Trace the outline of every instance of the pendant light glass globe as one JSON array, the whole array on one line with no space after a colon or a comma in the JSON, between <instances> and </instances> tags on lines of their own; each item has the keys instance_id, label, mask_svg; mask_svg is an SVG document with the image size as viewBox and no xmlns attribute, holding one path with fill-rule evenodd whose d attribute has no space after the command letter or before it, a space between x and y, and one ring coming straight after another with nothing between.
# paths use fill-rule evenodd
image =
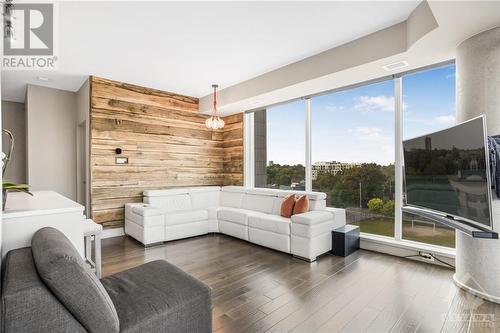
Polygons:
<instances>
[{"instance_id":1,"label":"pendant light glass globe","mask_svg":"<svg viewBox=\"0 0 500 333\"><path fill-rule=\"evenodd\" d=\"M224 120L222 119L218 116L211 116L211 117L207 119L205 123L207 128L212 129L214 130L223 128L225 124Z\"/></svg>"}]
</instances>

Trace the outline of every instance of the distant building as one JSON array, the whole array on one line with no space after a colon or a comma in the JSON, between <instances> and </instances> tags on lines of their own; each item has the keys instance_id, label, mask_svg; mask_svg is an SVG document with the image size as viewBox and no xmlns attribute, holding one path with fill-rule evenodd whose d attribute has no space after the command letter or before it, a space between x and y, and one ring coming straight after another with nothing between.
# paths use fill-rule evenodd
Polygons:
<instances>
[{"instance_id":1,"label":"distant building","mask_svg":"<svg viewBox=\"0 0 500 333\"><path fill-rule=\"evenodd\" d=\"M425 150L428 151L432 151L432 141L431 137L426 137L425 140Z\"/></svg>"},{"instance_id":2,"label":"distant building","mask_svg":"<svg viewBox=\"0 0 500 333\"><path fill-rule=\"evenodd\" d=\"M312 165L312 180L316 180L319 173L329 173L335 175L342 172L347 169L361 166L361 163L346 163L334 161L328 162L317 162Z\"/></svg>"},{"instance_id":3,"label":"distant building","mask_svg":"<svg viewBox=\"0 0 500 333\"><path fill-rule=\"evenodd\" d=\"M273 161L269 161L268 164L268 166L273 166L274 164L274 162Z\"/></svg>"}]
</instances>

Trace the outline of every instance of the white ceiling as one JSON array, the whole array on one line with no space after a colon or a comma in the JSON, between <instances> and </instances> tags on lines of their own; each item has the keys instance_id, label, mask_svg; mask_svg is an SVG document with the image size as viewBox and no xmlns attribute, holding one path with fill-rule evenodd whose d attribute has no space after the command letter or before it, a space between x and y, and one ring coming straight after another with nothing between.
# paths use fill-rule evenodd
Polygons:
<instances>
[{"instance_id":1,"label":"white ceiling","mask_svg":"<svg viewBox=\"0 0 500 333\"><path fill-rule=\"evenodd\" d=\"M32 71L2 71L2 100L23 101L25 96L25 88L28 83L75 91L79 88L88 75L93 75L197 97L203 96L209 93L213 82L219 83L221 87L226 87L350 41L405 20L420 1L326 2L137 2L58 2L58 31L59 61L57 70L44 72ZM51 81L43 82L36 79L40 76L48 77Z\"/></svg>"}]
</instances>

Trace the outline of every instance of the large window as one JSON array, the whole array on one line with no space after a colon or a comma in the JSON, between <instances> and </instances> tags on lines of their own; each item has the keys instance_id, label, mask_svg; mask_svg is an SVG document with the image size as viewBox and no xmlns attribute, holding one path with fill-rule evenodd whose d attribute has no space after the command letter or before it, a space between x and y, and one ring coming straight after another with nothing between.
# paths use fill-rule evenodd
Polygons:
<instances>
[{"instance_id":1,"label":"large window","mask_svg":"<svg viewBox=\"0 0 500 333\"><path fill-rule=\"evenodd\" d=\"M393 80L383 82L312 98L311 103L312 165L312 182L313 190L327 193L327 206L342 207L346 209L347 223L360 225L362 232L394 237L394 87Z\"/></svg>"},{"instance_id":2,"label":"large window","mask_svg":"<svg viewBox=\"0 0 500 333\"><path fill-rule=\"evenodd\" d=\"M300 100L277 106L252 114L254 131L250 134L254 150L253 168L254 186L261 187L302 190L311 189L327 193L327 206L346 208L347 223L359 225L362 232L446 247L455 247L455 233L453 229L419 217L397 211L401 206L395 202L395 197L404 196L403 180L395 170L401 170L403 161L395 160L395 149L402 143L394 141L397 136L407 139L445 128L455 123L455 65L452 64L403 75L399 78L391 79L314 97L309 100ZM402 124L395 123L397 119L402 119ZM396 106L396 100L403 101Z\"/></svg>"},{"instance_id":3,"label":"large window","mask_svg":"<svg viewBox=\"0 0 500 333\"><path fill-rule=\"evenodd\" d=\"M402 77L404 109L403 116L403 139L408 139L445 128L455 124L455 65L447 66L404 76ZM455 247L455 230L420 217L404 213L402 224L402 235L404 239L437 245L451 247Z\"/></svg>"},{"instance_id":4,"label":"large window","mask_svg":"<svg viewBox=\"0 0 500 333\"><path fill-rule=\"evenodd\" d=\"M304 101L300 100L256 112L254 116L255 164L255 186L260 187L301 190L305 190L305 107Z\"/></svg>"}]
</instances>

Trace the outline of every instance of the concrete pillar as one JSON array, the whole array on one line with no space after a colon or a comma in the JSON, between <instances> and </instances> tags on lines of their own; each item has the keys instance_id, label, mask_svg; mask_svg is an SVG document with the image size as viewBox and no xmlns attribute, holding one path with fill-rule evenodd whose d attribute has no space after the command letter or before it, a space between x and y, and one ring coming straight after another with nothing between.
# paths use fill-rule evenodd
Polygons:
<instances>
[{"instance_id":1,"label":"concrete pillar","mask_svg":"<svg viewBox=\"0 0 500 333\"><path fill-rule=\"evenodd\" d=\"M254 167L255 173L255 187L266 187L267 183L267 169L266 171L267 163L267 115L266 110L254 112L254 144L255 150L254 159L255 163Z\"/></svg>"},{"instance_id":2,"label":"concrete pillar","mask_svg":"<svg viewBox=\"0 0 500 333\"><path fill-rule=\"evenodd\" d=\"M486 116L488 135L500 135L500 26L471 37L463 42L458 46L456 63L457 73L457 121L461 122L483 114ZM474 239L461 232L456 231L456 272L454 276L455 281L458 285L474 294L500 304L500 240ZM500 200L493 194L492 204L493 214L493 230L500 233Z\"/></svg>"}]
</instances>

